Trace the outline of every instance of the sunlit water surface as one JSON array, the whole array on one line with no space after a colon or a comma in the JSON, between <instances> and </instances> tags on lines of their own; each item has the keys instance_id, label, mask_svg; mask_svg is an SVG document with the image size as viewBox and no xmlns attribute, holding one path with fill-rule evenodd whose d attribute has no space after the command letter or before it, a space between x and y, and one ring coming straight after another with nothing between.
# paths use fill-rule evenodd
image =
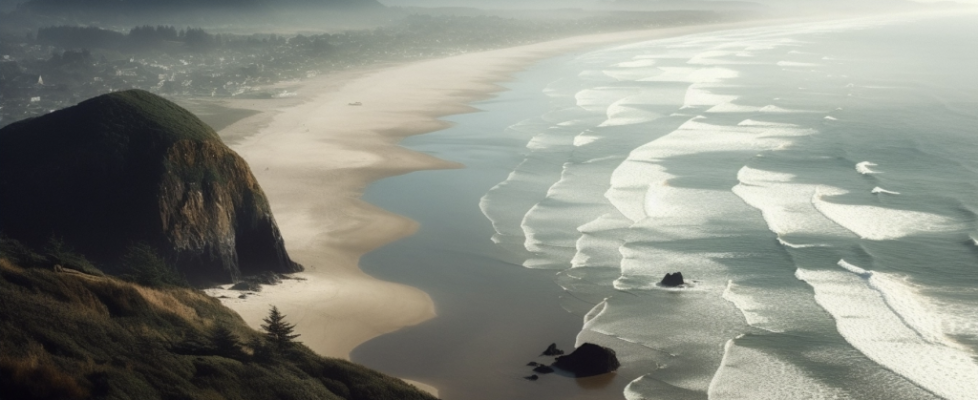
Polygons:
<instances>
[{"instance_id":1,"label":"sunlit water surface","mask_svg":"<svg viewBox=\"0 0 978 400\"><path fill-rule=\"evenodd\" d=\"M536 88L537 104L502 94L503 104L483 103L483 116L458 118L450 131L407 141L407 146L471 165L469 171L448 180L453 186L428 188L428 197L485 189L477 204L492 229L464 220L443 220L446 210L400 211L395 193L408 187L382 181L368 190L367 199L422 221L422 226L457 228L441 230L431 241L485 240L470 256L514 261L527 268L553 271L563 307L583 318L576 342L592 342L617 349L625 370L635 377L623 390L626 399L978 399L978 73L978 16L973 15L888 17L709 33L611 48L541 65L521 76L516 91ZM690 283L678 290L657 285L664 273L681 271ZM470 134L502 124L498 131ZM537 108L512 105L546 104Z\"/></svg>"}]
</instances>

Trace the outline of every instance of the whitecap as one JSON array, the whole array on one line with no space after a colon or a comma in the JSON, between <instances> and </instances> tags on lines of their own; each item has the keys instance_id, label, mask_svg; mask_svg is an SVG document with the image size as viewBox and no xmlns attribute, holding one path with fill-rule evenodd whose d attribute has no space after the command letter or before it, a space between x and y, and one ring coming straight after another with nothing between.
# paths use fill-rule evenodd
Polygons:
<instances>
[{"instance_id":1,"label":"whitecap","mask_svg":"<svg viewBox=\"0 0 978 400\"><path fill-rule=\"evenodd\" d=\"M709 65L722 64L727 63L723 60L718 58L732 55L734 52L718 50L709 50L700 53L688 60L687 63L690 64Z\"/></svg>"},{"instance_id":2,"label":"whitecap","mask_svg":"<svg viewBox=\"0 0 978 400\"><path fill-rule=\"evenodd\" d=\"M647 67L654 66L657 62L653 59L643 58L642 59L632 60L634 61L621 62L614 65L616 67L624 68Z\"/></svg>"},{"instance_id":3,"label":"whitecap","mask_svg":"<svg viewBox=\"0 0 978 400\"><path fill-rule=\"evenodd\" d=\"M611 104L606 111L607 119L598 126L600 127L629 125L650 122L661 117L661 114L656 113L624 105L632 98L626 98Z\"/></svg>"},{"instance_id":4,"label":"whitecap","mask_svg":"<svg viewBox=\"0 0 978 400\"><path fill-rule=\"evenodd\" d=\"M780 244L786 247L798 249L807 248L822 247L827 246L823 244L798 244L787 241L780 237L778 237L777 240Z\"/></svg>"},{"instance_id":5,"label":"whitecap","mask_svg":"<svg viewBox=\"0 0 978 400\"><path fill-rule=\"evenodd\" d=\"M820 66L819 64L799 62L787 61L780 61L775 64L782 67L815 67Z\"/></svg>"},{"instance_id":6,"label":"whitecap","mask_svg":"<svg viewBox=\"0 0 978 400\"><path fill-rule=\"evenodd\" d=\"M837 263L837 265L857 275L867 278L871 276L872 272L861 268L848 262L841 258Z\"/></svg>"},{"instance_id":7,"label":"whitecap","mask_svg":"<svg viewBox=\"0 0 978 400\"><path fill-rule=\"evenodd\" d=\"M938 215L923 212L893 209L870 205L859 205L835 203L825 198L849 193L842 189L826 186L819 186L812 197L812 203L819 212L834 222L864 239L873 240L890 240L912 235L933 232L943 232L952 231L960 228L960 223L950 218Z\"/></svg>"},{"instance_id":8,"label":"whitecap","mask_svg":"<svg viewBox=\"0 0 978 400\"><path fill-rule=\"evenodd\" d=\"M812 111L788 109L774 105L766 105L768 106L760 107L759 111L767 113L811 113Z\"/></svg>"},{"instance_id":9,"label":"whitecap","mask_svg":"<svg viewBox=\"0 0 978 400\"><path fill-rule=\"evenodd\" d=\"M717 86L701 84L693 84L687 89L683 107L712 106L731 102L739 98L739 96L718 94L710 90Z\"/></svg>"},{"instance_id":10,"label":"whitecap","mask_svg":"<svg viewBox=\"0 0 978 400\"><path fill-rule=\"evenodd\" d=\"M638 80L641 82L691 82L689 76L697 69L688 67L667 67L663 66L658 68L661 73Z\"/></svg>"},{"instance_id":11,"label":"whitecap","mask_svg":"<svg viewBox=\"0 0 978 400\"><path fill-rule=\"evenodd\" d=\"M738 123L738 126L757 126L780 127L798 127L798 125L787 123L773 122L767 121L763 121L751 119L746 119Z\"/></svg>"},{"instance_id":12,"label":"whitecap","mask_svg":"<svg viewBox=\"0 0 978 400\"><path fill-rule=\"evenodd\" d=\"M855 168L857 172L864 175L869 174L873 174L880 173L870 168L879 165L868 161L863 161L856 164Z\"/></svg>"},{"instance_id":13,"label":"whitecap","mask_svg":"<svg viewBox=\"0 0 978 400\"><path fill-rule=\"evenodd\" d=\"M877 186L878 187L874 187L871 191L871 193L876 194L880 194L882 193L894 195L899 195L900 193L898 192L887 190Z\"/></svg>"},{"instance_id":14,"label":"whitecap","mask_svg":"<svg viewBox=\"0 0 978 400\"><path fill-rule=\"evenodd\" d=\"M706 112L711 113L732 113L755 112L758 110L758 107L752 106L740 105L732 102L729 102L716 105L707 110Z\"/></svg>"}]
</instances>

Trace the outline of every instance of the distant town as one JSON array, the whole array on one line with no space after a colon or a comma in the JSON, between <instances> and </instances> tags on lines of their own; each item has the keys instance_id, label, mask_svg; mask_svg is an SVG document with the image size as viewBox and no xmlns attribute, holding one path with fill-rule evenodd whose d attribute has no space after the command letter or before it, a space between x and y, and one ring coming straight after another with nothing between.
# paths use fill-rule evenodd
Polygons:
<instances>
[{"instance_id":1,"label":"distant town","mask_svg":"<svg viewBox=\"0 0 978 400\"><path fill-rule=\"evenodd\" d=\"M288 92L268 88L275 83L305 79L321 74L375 64L439 57L542 41L581 34L717 22L733 17L705 11L622 12L584 18L552 19L519 19L494 16L410 15L380 28L306 35L243 34L212 34L203 29L166 26L138 26L123 32L93 27L57 26L42 28L31 34L20 36L4 35L0 41L0 126L69 106L91 97L118 90L138 88L171 98L228 97L272 98L292 95Z\"/></svg>"}]
</instances>

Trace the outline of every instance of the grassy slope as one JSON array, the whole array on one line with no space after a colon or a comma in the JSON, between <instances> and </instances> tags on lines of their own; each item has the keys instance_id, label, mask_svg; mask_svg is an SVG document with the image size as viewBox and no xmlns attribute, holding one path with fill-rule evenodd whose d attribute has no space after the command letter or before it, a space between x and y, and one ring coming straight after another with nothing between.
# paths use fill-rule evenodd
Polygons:
<instances>
[{"instance_id":1,"label":"grassy slope","mask_svg":"<svg viewBox=\"0 0 978 400\"><path fill-rule=\"evenodd\" d=\"M70 399L74 398L117 399L131 398L150 399L433 399L430 395L419 391L399 380L345 361L320 357L301 345L286 353L271 358L253 356L250 348L233 357L220 356L205 343L216 325L227 327L246 343L262 335L248 328L238 315L199 291L176 287L148 288L114 278L87 274L72 270L56 271L31 262L32 257L0 253L0 399Z\"/></svg>"}]
</instances>

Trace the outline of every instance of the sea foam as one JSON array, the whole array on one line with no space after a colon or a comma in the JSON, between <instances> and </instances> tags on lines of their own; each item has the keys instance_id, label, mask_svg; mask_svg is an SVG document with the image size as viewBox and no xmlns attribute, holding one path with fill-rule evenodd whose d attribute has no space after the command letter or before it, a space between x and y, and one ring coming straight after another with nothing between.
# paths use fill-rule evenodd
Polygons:
<instances>
[{"instance_id":1,"label":"sea foam","mask_svg":"<svg viewBox=\"0 0 978 400\"><path fill-rule=\"evenodd\" d=\"M880 173L870 168L878 165L868 161L863 161L856 164L855 168L857 172L864 175L869 174L873 174Z\"/></svg>"},{"instance_id":2,"label":"sea foam","mask_svg":"<svg viewBox=\"0 0 978 400\"><path fill-rule=\"evenodd\" d=\"M840 261L843 271L816 270L799 268L795 275L814 289L816 302L834 317L840 334L857 349L871 359L933 393L949 400L978 400L978 368L970 352L963 351L947 339L940 327L937 311L927 306L917 293L893 276L863 269Z\"/></svg>"},{"instance_id":3,"label":"sea foam","mask_svg":"<svg viewBox=\"0 0 978 400\"><path fill-rule=\"evenodd\" d=\"M878 187L874 187L871 191L871 193L876 194L882 194L880 193L895 195L899 195L900 193L898 192L887 190L877 186Z\"/></svg>"},{"instance_id":4,"label":"sea foam","mask_svg":"<svg viewBox=\"0 0 978 400\"><path fill-rule=\"evenodd\" d=\"M915 211L893 209L870 205L843 204L830 201L830 197L848 194L845 190L828 186L818 186L811 199L812 204L823 215L834 222L864 239L875 240L890 240L912 235L936 232L946 232L961 229L961 224L950 218L934 214Z\"/></svg>"},{"instance_id":5,"label":"sea foam","mask_svg":"<svg viewBox=\"0 0 978 400\"><path fill-rule=\"evenodd\" d=\"M770 230L780 237L795 234L814 234L845 237L851 234L821 215L811 202L811 197L816 192L817 185L793 183L794 175L758 169L745 166L739 170L737 176L739 183L731 190L746 203L760 211Z\"/></svg>"},{"instance_id":6,"label":"sea foam","mask_svg":"<svg viewBox=\"0 0 978 400\"><path fill-rule=\"evenodd\" d=\"M722 362L709 386L708 400L739 400L743 399L758 400L807 400L852 399L846 392L808 376L800 367L757 349L736 345L737 339L731 339L725 344Z\"/></svg>"}]
</instances>

